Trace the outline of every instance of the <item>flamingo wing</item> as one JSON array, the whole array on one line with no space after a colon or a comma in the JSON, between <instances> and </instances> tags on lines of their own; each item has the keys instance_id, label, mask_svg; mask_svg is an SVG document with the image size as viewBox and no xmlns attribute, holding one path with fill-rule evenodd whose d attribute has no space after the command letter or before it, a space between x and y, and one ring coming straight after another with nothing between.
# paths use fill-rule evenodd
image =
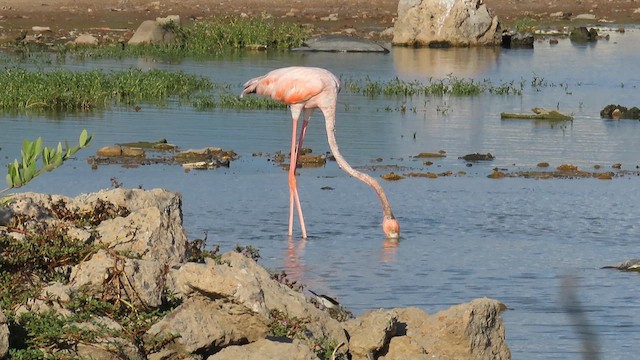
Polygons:
<instances>
[{"instance_id":1,"label":"flamingo wing","mask_svg":"<svg viewBox=\"0 0 640 360\"><path fill-rule=\"evenodd\" d=\"M327 71L323 69L304 67L288 67L274 70L263 76L252 79L246 82L242 94L254 93L265 96L269 96L275 100L290 104L304 103L313 97L321 93L327 84L328 80L337 84L337 79ZM331 78L327 79L327 73Z\"/></svg>"}]
</instances>

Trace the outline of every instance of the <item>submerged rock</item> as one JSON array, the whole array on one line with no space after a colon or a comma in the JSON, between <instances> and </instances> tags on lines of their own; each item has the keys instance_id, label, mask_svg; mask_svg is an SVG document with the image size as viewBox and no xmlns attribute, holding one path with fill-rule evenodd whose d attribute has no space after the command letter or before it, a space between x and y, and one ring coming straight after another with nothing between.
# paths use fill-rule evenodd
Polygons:
<instances>
[{"instance_id":1,"label":"submerged rock","mask_svg":"<svg viewBox=\"0 0 640 360\"><path fill-rule=\"evenodd\" d=\"M495 159L495 157L490 153L483 154L479 153L475 153L473 154L468 154L461 157L459 158L461 159L472 162L473 161L490 161Z\"/></svg>"},{"instance_id":2,"label":"submerged rock","mask_svg":"<svg viewBox=\"0 0 640 360\"><path fill-rule=\"evenodd\" d=\"M569 36L570 40L574 42L587 42L596 41L598 38L598 31L594 28L588 29L585 27L578 27L571 30Z\"/></svg>"},{"instance_id":3,"label":"submerged rock","mask_svg":"<svg viewBox=\"0 0 640 360\"><path fill-rule=\"evenodd\" d=\"M602 266L603 269L607 268L611 268L620 270L625 271L633 271L640 272L640 258L633 258L618 264L612 265Z\"/></svg>"},{"instance_id":4,"label":"submerged rock","mask_svg":"<svg viewBox=\"0 0 640 360\"><path fill-rule=\"evenodd\" d=\"M510 32L503 32L502 37L502 44L501 44L503 48L518 49L534 49L534 38L533 34L528 33Z\"/></svg>"},{"instance_id":5,"label":"submerged rock","mask_svg":"<svg viewBox=\"0 0 640 360\"><path fill-rule=\"evenodd\" d=\"M640 119L640 109L637 107L628 108L621 105L610 104L606 106L600 111L600 115L602 118L615 119Z\"/></svg>"}]
</instances>

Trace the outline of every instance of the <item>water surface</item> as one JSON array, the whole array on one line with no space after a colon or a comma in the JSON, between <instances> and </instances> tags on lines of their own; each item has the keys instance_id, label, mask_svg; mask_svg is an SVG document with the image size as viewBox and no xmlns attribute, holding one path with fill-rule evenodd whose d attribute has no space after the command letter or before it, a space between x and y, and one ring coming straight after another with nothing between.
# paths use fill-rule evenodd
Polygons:
<instances>
[{"instance_id":1,"label":"water surface","mask_svg":"<svg viewBox=\"0 0 640 360\"><path fill-rule=\"evenodd\" d=\"M288 111L232 111L197 112L185 106L171 105L160 109L143 103L140 113L123 107L81 116L6 115L0 118L0 156L5 164L18 155L22 139L43 136L50 146L62 139L74 140L84 127L96 135L91 146L61 168L32 182L24 190L74 195L111 187L113 177L128 187L163 188L182 193L185 226L190 240L207 235L209 245L220 244L225 251L242 244L259 248L264 266L283 270L312 289L335 297L356 314L378 308L417 306L430 313L486 295L509 305L504 315L508 343L515 359L581 359L581 348L575 328L563 310L560 295L563 277L575 276L579 299L598 335L604 359L624 359L640 351L640 315L636 298L640 287L638 275L598 269L602 266L638 256L635 245L640 237L638 176L630 175L608 181L589 179L534 180L518 178L491 180L486 177L493 168L531 169L544 160L554 167L568 162L590 171L596 163L607 169L617 161L633 172L640 163L640 122L631 120L614 121L601 119L598 112L609 103L638 107L637 88L640 82L640 54L637 50L638 31L622 33L609 32L611 39L577 46L562 38L557 45L537 41L535 50L465 49L395 49L389 54L294 54L246 53L232 58L171 64L135 60L70 63L63 66L77 71L96 67L111 70L133 67L181 70L231 84L239 93L242 82L278 67L293 65L322 66L345 78L382 80L445 78L451 74L458 78L526 83L523 95L399 99L382 97L371 99L344 91L339 97L337 135L341 150L351 165L367 168L371 165L400 165L399 173L414 171L466 171L466 175L427 179L415 178L383 183L402 227L403 238L398 245L385 242L380 229L381 213L378 201L371 189L346 175L331 161L324 168L300 170L299 187L310 238L287 240L288 190L285 173L265 157L253 157L254 152L270 153L287 150L291 130ZM85 161L99 147L116 143L165 138L183 148L214 146L235 150L241 157L228 168L186 172L179 167L159 165L129 169L104 165L93 171ZM554 124L524 120L500 121L500 112L529 112L532 107L554 108L574 115L574 122ZM328 151L322 118L318 113L311 123L305 143L317 153ZM426 168L413 154L446 150L447 157ZM495 161L468 165L457 157L476 152L496 155ZM543 84L536 89L529 85L534 81ZM410 111L395 111L405 105Z\"/></svg>"}]
</instances>

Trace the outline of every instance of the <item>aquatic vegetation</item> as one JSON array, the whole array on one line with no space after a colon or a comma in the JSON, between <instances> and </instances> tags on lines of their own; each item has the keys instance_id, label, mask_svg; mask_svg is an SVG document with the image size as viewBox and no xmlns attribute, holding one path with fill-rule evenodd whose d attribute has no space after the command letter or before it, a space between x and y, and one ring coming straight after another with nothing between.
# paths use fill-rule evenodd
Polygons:
<instances>
[{"instance_id":1,"label":"aquatic vegetation","mask_svg":"<svg viewBox=\"0 0 640 360\"><path fill-rule=\"evenodd\" d=\"M218 108L244 110L254 109L273 110L286 110L289 105L268 98L260 97L239 97L238 95L227 92L223 92L218 95L217 99L214 95L209 94L197 96L194 100L192 104L195 109L202 111L212 110Z\"/></svg>"},{"instance_id":2,"label":"aquatic vegetation","mask_svg":"<svg viewBox=\"0 0 640 360\"><path fill-rule=\"evenodd\" d=\"M495 94L506 95L522 95L522 85L516 86L513 81L495 85L489 80L477 81L473 79L462 79L451 75L443 79L437 79L431 78L425 83L417 80L407 81L398 78L388 81L376 81L369 79L360 80L348 79L342 79L344 88L350 92L364 95L373 98L381 95L386 96L408 97L417 96L443 96L447 95L458 96L476 96L487 92Z\"/></svg>"},{"instance_id":3,"label":"aquatic vegetation","mask_svg":"<svg viewBox=\"0 0 640 360\"><path fill-rule=\"evenodd\" d=\"M170 72L156 69L148 71L136 69L113 72L97 70L82 72L66 70L40 71L30 71L19 68L10 68L0 71L0 87L5 89L4 95L0 100L0 111L89 111L106 108L112 104L121 104L130 105L142 102L162 104L170 97L187 98L198 91L211 89L213 85L209 79L180 72Z\"/></svg>"}]
</instances>

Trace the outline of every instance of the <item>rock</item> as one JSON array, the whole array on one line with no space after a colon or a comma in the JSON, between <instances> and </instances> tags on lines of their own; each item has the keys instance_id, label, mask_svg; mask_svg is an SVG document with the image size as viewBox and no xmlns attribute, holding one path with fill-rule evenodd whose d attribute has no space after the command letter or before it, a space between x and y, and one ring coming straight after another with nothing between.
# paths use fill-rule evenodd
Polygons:
<instances>
[{"instance_id":1,"label":"rock","mask_svg":"<svg viewBox=\"0 0 640 360\"><path fill-rule=\"evenodd\" d=\"M594 20L596 19L596 15L588 13L582 13L584 14L579 14L574 17L573 20Z\"/></svg>"},{"instance_id":2,"label":"rock","mask_svg":"<svg viewBox=\"0 0 640 360\"><path fill-rule=\"evenodd\" d=\"M573 121L573 116L562 113L556 110L540 108L536 107L531 109L534 114L511 113L503 112L501 114L501 119L532 119L537 120L560 121Z\"/></svg>"},{"instance_id":3,"label":"rock","mask_svg":"<svg viewBox=\"0 0 640 360\"><path fill-rule=\"evenodd\" d=\"M128 43L129 45L150 44L170 44L174 43L176 38L171 26L167 26L167 24L173 22L175 26L179 26L179 16L177 19L168 17L169 18L160 18L157 20L146 20L138 27L133 36L129 39Z\"/></svg>"},{"instance_id":4,"label":"rock","mask_svg":"<svg viewBox=\"0 0 640 360\"><path fill-rule=\"evenodd\" d=\"M497 16L492 16L482 0L400 0L398 6L398 16L394 27L392 44L401 46L456 47L469 46L500 45L501 37Z\"/></svg>"},{"instance_id":5,"label":"rock","mask_svg":"<svg viewBox=\"0 0 640 360\"><path fill-rule=\"evenodd\" d=\"M389 339L396 334L398 316L394 311L378 310L365 313L356 319L348 321L345 325L349 334L349 350L353 360L361 359L365 360L377 358L378 353L389 343Z\"/></svg>"},{"instance_id":6,"label":"rock","mask_svg":"<svg viewBox=\"0 0 640 360\"><path fill-rule=\"evenodd\" d=\"M179 337L169 344L166 348L175 350L178 354L182 351L193 353L211 353L230 345L244 344L265 338L268 330L267 323L264 317L260 316L244 306L224 299L211 300L200 296L195 296L187 299L179 306L149 329L144 336L147 342L154 338L162 339L169 337L173 334L179 334Z\"/></svg>"},{"instance_id":7,"label":"rock","mask_svg":"<svg viewBox=\"0 0 640 360\"><path fill-rule=\"evenodd\" d=\"M598 33L596 29L593 28L589 29L585 27L578 27L571 30L569 36L570 40L574 42L587 42L596 41L598 37Z\"/></svg>"},{"instance_id":8,"label":"rock","mask_svg":"<svg viewBox=\"0 0 640 360\"><path fill-rule=\"evenodd\" d=\"M82 34L76 38L73 42L73 44L78 45L98 45L99 41L97 38L90 34Z\"/></svg>"},{"instance_id":9,"label":"rock","mask_svg":"<svg viewBox=\"0 0 640 360\"><path fill-rule=\"evenodd\" d=\"M51 31L51 28L47 26L32 26L32 31L37 32L47 32Z\"/></svg>"},{"instance_id":10,"label":"rock","mask_svg":"<svg viewBox=\"0 0 640 360\"><path fill-rule=\"evenodd\" d=\"M9 330L6 317L1 307L0 308L0 359L3 359L7 356L9 347Z\"/></svg>"},{"instance_id":11,"label":"rock","mask_svg":"<svg viewBox=\"0 0 640 360\"><path fill-rule=\"evenodd\" d=\"M157 261L132 259L121 256L112 255L104 250L100 250L89 259L75 266L72 270L70 278L70 286L74 290L82 289L91 293L102 293L102 297L106 299L115 298L123 298L129 303L139 308L158 308L162 303L162 298L164 283L164 264Z\"/></svg>"},{"instance_id":12,"label":"rock","mask_svg":"<svg viewBox=\"0 0 640 360\"><path fill-rule=\"evenodd\" d=\"M211 356L206 360L235 360L239 359L248 360L316 360L319 358L309 348L298 340L291 342L278 342L267 339L263 339L243 346L230 346Z\"/></svg>"},{"instance_id":13,"label":"rock","mask_svg":"<svg viewBox=\"0 0 640 360\"><path fill-rule=\"evenodd\" d=\"M508 31L510 32L503 32L502 37L502 48L523 49L534 49L534 38L533 34L528 33L524 33L514 32Z\"/></svg>"},{"instance_id":14,"label":"rock","mask_svg":"<svg viewBox=\"0 0 640 360\"><path fill-rule=\"evenodd\" d=\"M430 359L451 359L504 360L511 359L511 355L505 339L505 330L500 313L506 309L505 305L495 300L483 298L474 300L466 304L457 305L431 316L420 309L416 308L394 309L398 315L398 325L405 331L397 335L408 339L392 338L387 352L382 359L426 359L423 354L427 353ZM410 344L402 349L399 343ZM390 352L395 350L402 352L397 354Z\"/></svg>"},{"instance_id":15,"label":"rock","mask_svg":"<svg viewBox=\"0 0 640 360\"><path fill-rule=\"evenodd\" d=\"M461 157L459 158L467 161L491 161L495 158L491 153L483 154L479 153L476 153L472 154L468 154Z\"/></svg>"},{"instance_id":16,"label":"rock","mask_svg":"<svg viewBox=\"0 0 640 360\"><path fill-rule=\"evenodd\" d=\"M330 52L370 52L387 53L390 51L382 46L374 42L353 36L335 35L327 35L313 38L305 41L302 47L291 49L294 51Z\"/></svg>"},{"instance_id":17,"label":"rock","mask_svg":"<svg viewBox=\"0 0 640 360\"><path fill-rule=\"evenodd\" d=\"M612 265L603 266L602 269L608 268L612 268L624 271L631 271L640 272L640 258L633 258L618 264Z\"/></svg>"},{"instance_id":18,"label":"rock","mask_svg":"<svg viewBox=\"0 0 640 360\"><path fill-rule=\"evenodd\" d=\"M102 157L117 157L122 156L122 148L123 147L115 145L117 146L106 146L101 148L97 150L96 155Z\"/></svg>"},{"instance_id":19,"label":"rock","mask_svg":"<svg viewBox=\"0 0 640 360\"><path fill-rule=\"evenodd\" d=\"M124 146L122 148L122 156L129 157L145 157L145 153L144 149L136 147L132 147Z\"/></svg>"},{"instance_id":20,"label":"rock","mask_svg":"<svg viewBox=\"0 0 640 360\"><path fill-rule=\"evenodd\" d=\"M176 269L170 270L167 280L167 285L179 295L185 297L193 296L193 294L205 294L212 299L219 298L227 298L248 308L268 319L270 309L277 309L292 317L308 319L306 325L310 333L316 338L326 337L339 342L347 342L343 327L326 312L321 311L311 304L303 294L273 280L267 270L258 265L255 261L237 252L231 252L223 255L221 259L222 265L217 264L213 261L208 261L204 264L186 263Z\"/></svg>"},{"instance_id":21,"label":"rock","mask_svg":"<svg viewBox=\"0 0 640 360\"><path fill-rule=\"evenodd\" d=\"M637 107L628 108L620 105L611 104L606 106L600 111L600 115L602 118L615 119L640 119L640 109Z\"/></svg>"},{"instance_id":22,"label":"rock","mask_svg":"<svg viewBox=\"0 0 640 360\"><path fill-rule=\"evenodd\" d=\"M96 227L101 242L105 243L118 250L132 252L139 255L143 259L151 260L170 265L183 262L186 255L187 238L182 225L181 197L179 193L175 193L160 189L147 190L133 189L114 189L77 197L76 202L90 204L100 199L118 206L126 207L130 212L129 216L105 220Z\"/></svg>"}]
</instances>

